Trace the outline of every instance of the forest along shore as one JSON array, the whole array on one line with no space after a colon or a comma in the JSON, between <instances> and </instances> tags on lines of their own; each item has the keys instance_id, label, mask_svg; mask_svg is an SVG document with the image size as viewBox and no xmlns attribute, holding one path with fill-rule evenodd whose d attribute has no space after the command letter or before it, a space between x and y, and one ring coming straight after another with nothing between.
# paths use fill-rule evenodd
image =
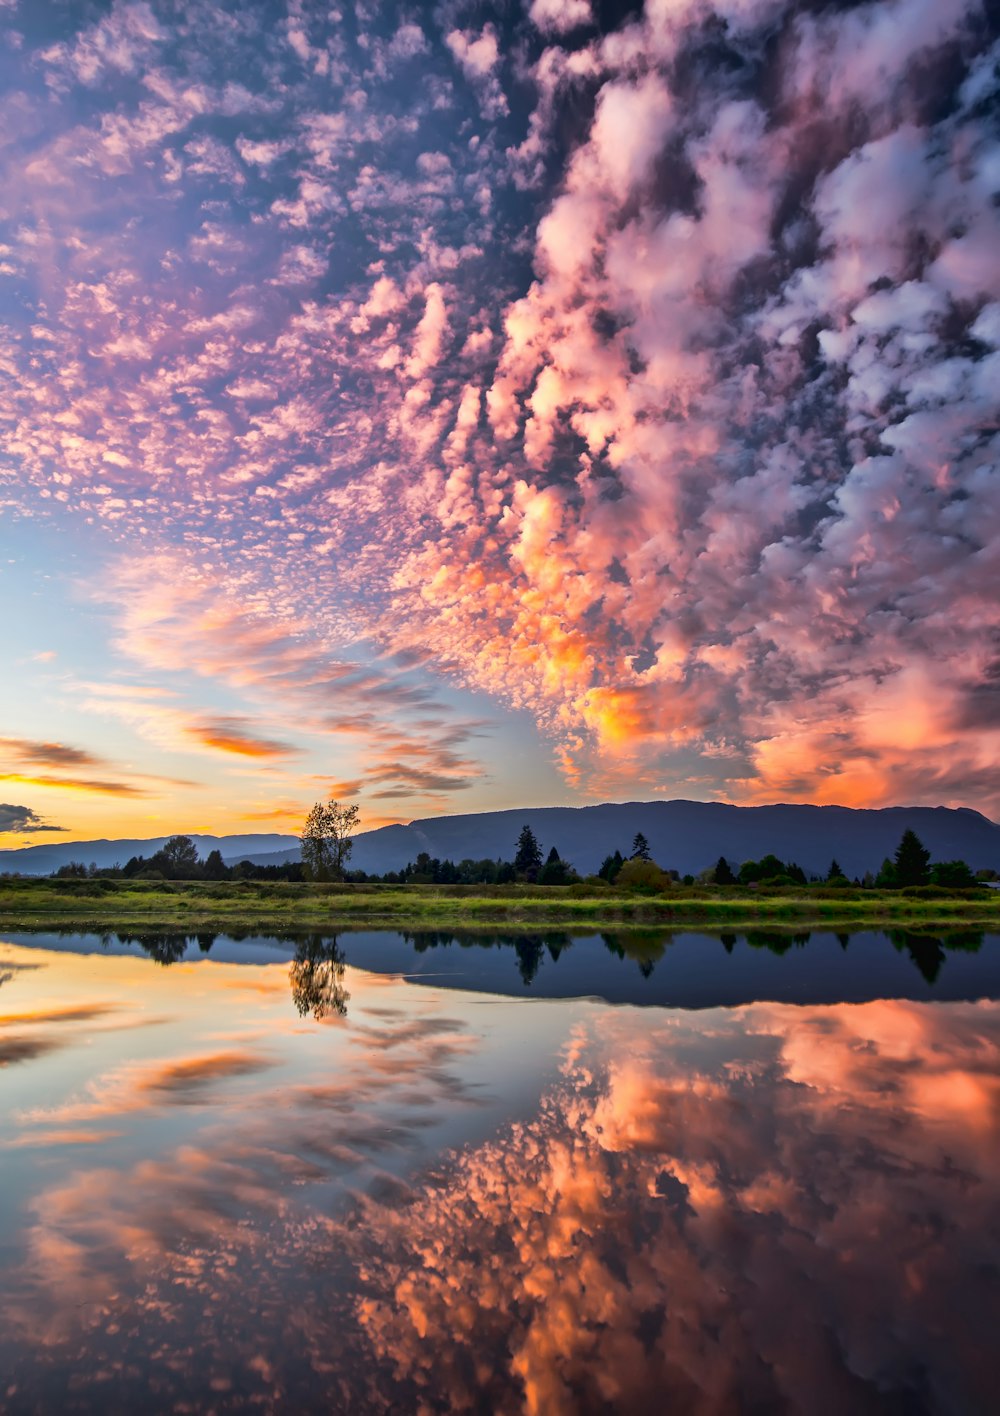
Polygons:
<instances>
[{"instance_id":1,"label":"forest along shore","mask_svg":"<svg viewBox=\"0 0 1000 1416\"><path fill-rule=\"evenodd\" d=\"M142 926L255 930L393 926L464 927L561 925L568 929L627 923L730 926L765 921L827 926L867 924L913 926L931 930L969 922L1000 933L1000 890L985 888L951 892L934 885L894 891L823 885L760 887L675 884L665 890L602 888L581 882L570 886L467 885L306 884L266 881L156 881L103 879L0 878L0 929L91 929L112 931Z\"/></svg>"}]
</instances>

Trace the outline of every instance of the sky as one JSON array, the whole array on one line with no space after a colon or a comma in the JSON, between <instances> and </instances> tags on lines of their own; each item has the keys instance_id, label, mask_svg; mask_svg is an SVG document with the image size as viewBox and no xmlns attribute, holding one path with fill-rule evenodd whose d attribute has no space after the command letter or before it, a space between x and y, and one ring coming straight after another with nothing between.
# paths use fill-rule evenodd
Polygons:
<instances>
[{"instance_id":1,"label":"sky","mask_svg":"<svg viewBox=\"0 0 1000 1416\"><path fill-rule=\"evenodd\" d=\"M0 0L0 846L179 831L297 831L315 799L359 801L364 827L440 813L635 798L967 805L1000 817L1000 19L981 0L681 0L404 4L366 0Z\"/></svg>"}]
</instances>

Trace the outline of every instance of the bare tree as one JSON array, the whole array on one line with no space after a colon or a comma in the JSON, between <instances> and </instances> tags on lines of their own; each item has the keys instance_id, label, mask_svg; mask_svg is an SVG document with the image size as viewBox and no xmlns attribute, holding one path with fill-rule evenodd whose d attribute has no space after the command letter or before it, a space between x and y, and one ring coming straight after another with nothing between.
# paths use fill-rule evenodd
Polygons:
<instances>
[{"instance_id":1,"label":"bare tree","mask_svg":"<svg viewBox=\"0 0 1000 1416\"><path fill-rule=\"evenodd\" d=\"M316 803L308 814L300 840L303 871L307 879L321 881L342 879L346 862L353 848L353 836L359 824L360 809L357 804L342 804L336 801Z\"/></svg>"}]
</instances>

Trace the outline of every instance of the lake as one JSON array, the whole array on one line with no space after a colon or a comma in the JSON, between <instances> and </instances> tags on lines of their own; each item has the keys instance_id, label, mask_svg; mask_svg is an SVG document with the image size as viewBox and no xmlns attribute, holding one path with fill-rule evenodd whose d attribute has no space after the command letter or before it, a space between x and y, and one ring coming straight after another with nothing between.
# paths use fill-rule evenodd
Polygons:
<instances>
[{"instance_id":1,"label":"lake","mask_svg":"<svg viewBox=\"0 0 1000 1416\"><path fill-rule=\"evenodd\" d=\"M472 936L381 931L295 938L0 933L0 1409L5 1412L274 1411L552 1413L975 1413L995 1410L995 1349L1000 1307L1000 937L978 935L665 932Z\"/></svg>"}]
</instances>

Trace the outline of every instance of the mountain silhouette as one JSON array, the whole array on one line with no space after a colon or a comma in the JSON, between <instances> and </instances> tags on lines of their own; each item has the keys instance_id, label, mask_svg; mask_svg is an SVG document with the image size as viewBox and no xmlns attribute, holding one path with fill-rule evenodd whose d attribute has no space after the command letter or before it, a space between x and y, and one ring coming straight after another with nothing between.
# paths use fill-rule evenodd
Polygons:
<instances>
[{"instance_id":1,"label":"mountain silhouette","mask_svg":"<svg viewBox=\"0 0 1000 1416\"><path fill-rule=\"evenodd\" d=\"M679 800L604 804L584 807L529 808L428 818L358 834L349 865L373 874L401 868L422 852L443 859L512 859L520 827L528 823L546 852L553 846L583 874L596 871L604 857L618 849L627 856L636 833L646 836L653 858L663 867L694 874L715 864L721 854L735 865L770 853L798 863L807 873L824 874L834 856L850 878L878 869L883 859L893 854L905 829L913 829L937 860L964 859L973 869L1000 868L1000 826L971 809L920 806L873 809L787 804L747 807ZM0 870L44 875L73 860L107 867L137 854L152 855L167 837L146 840L108 840L61 843L0 852ZM202 857L217 848L229 864L245 858L263 864L298 860L298 838L289 835L193 836Z\"/></svg>"}]
</instances>

